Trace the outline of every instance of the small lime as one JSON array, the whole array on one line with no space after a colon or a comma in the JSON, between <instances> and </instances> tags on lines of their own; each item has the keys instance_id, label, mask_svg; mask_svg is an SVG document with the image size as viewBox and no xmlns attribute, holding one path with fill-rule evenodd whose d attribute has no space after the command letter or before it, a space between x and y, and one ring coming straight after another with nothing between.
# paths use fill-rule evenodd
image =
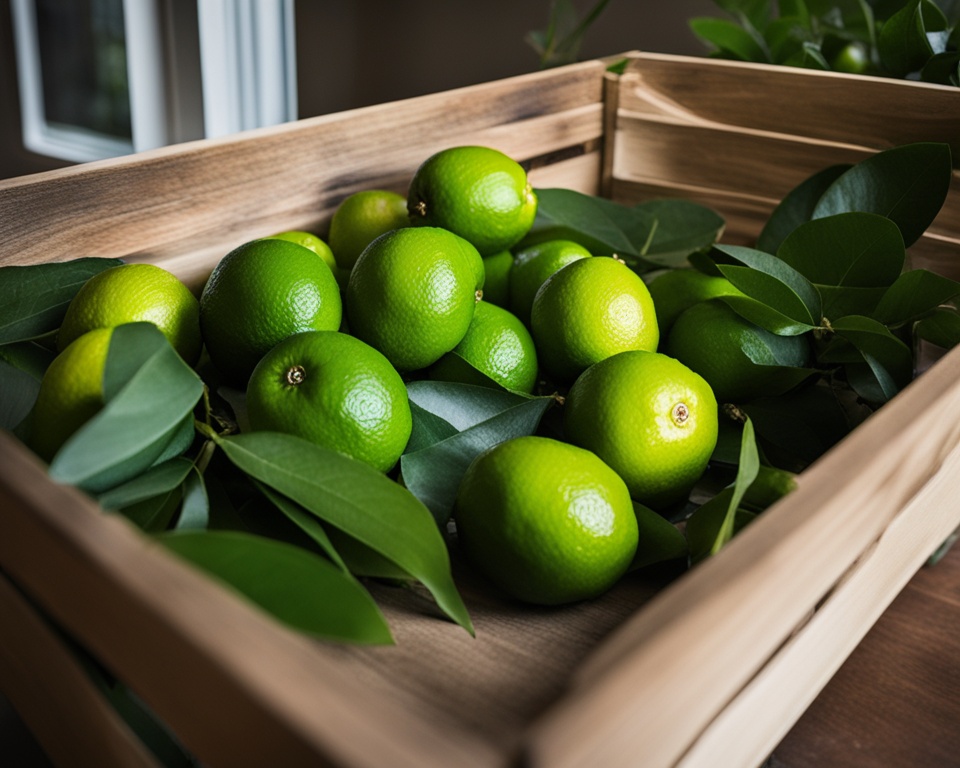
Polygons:
<instances>
[{"instance_id":1,"label":"small lime","mask_svg":"<svg viewBox=\"0 0 960 768\"><path fill-rule=\"evenodd\" d=\"M329 243L337 263L342 269L350 270L369 243L386 232L409 225L406 203L406 198L396 192L376 189L361 191L350 195L341 202L334 213L330 224Z\"/></svg>"}]
</instances>

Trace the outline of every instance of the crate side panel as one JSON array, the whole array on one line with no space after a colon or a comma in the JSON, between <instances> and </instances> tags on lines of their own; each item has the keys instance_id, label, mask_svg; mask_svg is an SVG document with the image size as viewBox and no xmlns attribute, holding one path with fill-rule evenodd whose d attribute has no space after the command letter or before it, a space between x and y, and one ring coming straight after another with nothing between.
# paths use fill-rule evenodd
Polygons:
<instances>
[{"instance_id":1,"label":"crate side panel","mask_svg":"<svg viewBox=\"0 0 960 768\"><path fill-rule=\"evenodd\" d=\"M106 514L76 489L49 483L43 466L9 435L0 431L0 463L7 473L0 487L0 561L6 574L43 610L142 698L204 764L240 766L393 765L491 765L495 758L489 746L465 733L447 734L373 694L346 676L320 645L287 630L147 538L118 516Z\"/></svg>"},{"instance_id":2,"label":"crate side panel","mask_svg":"<svg viewBox=\"0 0 960 768\"><path fill-rule=\"evenodd\" d=\"M637 56L630 73L637 75L632 84L626 81L620 104L625 109L688 120L706 121L749 130L781 132L786 126L791 133L813 139L866 146L877 150L919 140L947 142L952 146L955 167L960 165L960 109L955 88L916 82L711 59L644 53ZM895 105L896 115L891 116L891 106Z\"/></svg>"},{"instance_id":3,"label":"crate side panel","mask_svg":"<svg viewBox=\"0 0 960 768\"><path fill-rule=\"evenodd\" d=\"M533 729L528 746L532 764L558 766L596 764L629 766L639 750L650 765L673 765L797 629L936 473L947 456L960 447L960 426L943 414L960 412L960 349L955 349L801 476L799 488L768 511L715 556L684 576L618 629L579 670L568 695ZM924 508L924 512L947 526L957 524L957 507ZM677 682L693 669L697 670L697 691Z\"/></svg>"},{"instance_id":4,"label":"crate side panel","mask_svg":"<svg viewBox=\"0 0 960 768\"><path fill-rule=\"evenodd\" d=\"M578 145L596 145L602 134L602 63L592 62L574 67L297 122L225 138L169 147L125 158L0 183L0 265L62 260L80 256L124 256L136 253L140 259L190 254L196 241L201 251L212 251L215 242L221 253L248 239L292 227L315 228L327 221L332 210L349 192L376 186L403 191L415 168L432 152L455 144L482 143L494 146L523 162Z\"/></svg>"}]
</instances>

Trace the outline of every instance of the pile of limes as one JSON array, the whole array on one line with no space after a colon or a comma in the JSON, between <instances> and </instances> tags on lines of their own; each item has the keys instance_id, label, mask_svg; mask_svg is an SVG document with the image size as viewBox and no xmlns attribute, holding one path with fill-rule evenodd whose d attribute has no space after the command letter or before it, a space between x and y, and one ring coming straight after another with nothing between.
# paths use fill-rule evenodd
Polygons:
<instances>
[{"instance_id":1,"label":"pile of limes","mask_svg":"<svg viewBox=\"0 0 960 768\"><path fill-rule=\"evenodd\" d=\"M74 299L60 333L61 354L44 379L36 410L39 453L49 459L69 435L102 406L101 373L112 326L136 320L153 321L192 366L205 350L222 384L245 392L249 428L292 433L388 472L394 469L409 440L413 423L405 382L421 378L479 384L527 394L554 395L562 412L562 440L537 435L508 440L478 455L462 479L453 512L460 547L475 564L510 595L535 603L556 604L597 596L628 570L639 543L634 501L661 511L684 504L715 450L719 409L710 381L727 397L744 376L736 371L731 383L721 341L748 346L755 333L713 297L736 289L719 279L678 271L680 287L653 282L653 295L639 275L615 256L592 253L569 239L524 244L537 212L537 197L521 165L495 149L469 146L445 149L425 160L412 179L407 197L388 190L363 190L344 199L332 217L326 242L310 232L291 231L240 244L215 266L198 300L174 277L153 265L121 265L92 278Z\"/></svg>"}]
</instances>

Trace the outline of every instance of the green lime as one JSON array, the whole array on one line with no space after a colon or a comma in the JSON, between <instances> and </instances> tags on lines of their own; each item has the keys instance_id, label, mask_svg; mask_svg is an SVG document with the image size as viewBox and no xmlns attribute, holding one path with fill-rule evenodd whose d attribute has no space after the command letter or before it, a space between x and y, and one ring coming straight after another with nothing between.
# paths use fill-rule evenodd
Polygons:
<instances>
[{"instance_id":1,"label":"green lime","mask_svg":"<svg viewBox=\"0 0 960 768\"><path fill-rule=\"evenodd\" d=\"M383 355L357 338L333 331L307 331L287 338L268 352L254 369L247 386L246 401L251 428L295 434L317 444L353 457L384 472L395 466L409 439L413 424L406 389L400 376Z\"/></svg>"},{"instance_id":2,"label":"green lime","mask_svg":"<svg viewBox=\"0 0 960 768\"><path fill-rule=\"evenodd\" d=\"M432 379L486 385L485 376L497 382L507 389L531 394L536 383L538 370L536 352L533 340L525 326L513 315L503 308L481 301L476 306L473 318L465 336L452 352L446 354L429 370ZM477 371L485 375L477 377Z\"/></svg>"},{"instance_id":3,"label":"green lime","mask_svg":"<svg viewBox=\"0 0 960 768\"><path fill-rule=\"evenodd\" d=\"M554 605L596 597L611 587L628 569L637 548L638 529L628 490L618 475L591 452L556 440L534 436L517 438L500 444L481 454L471 463L459 487L454 510L459 543L469 560L493 582L513 597L532 603Z\"/></svg>"},{"instance_id":4,"label":"green lime","mask_svg":"<svg viewBox=\"0 0 960 768\"><path fill-rule=\"evenodd\" d=\"M590 257L591 253L578 243L568 240L553 240L524 248L516 253L513 268L510 275L510 310L529 327L533 301L537 292L544 282L563 267L577 260Z\"/></svg>"},{"instance_id":5,"label":"green lime","mask_svg":"<svg viewBox=\"0 0 960 768\"><path fill-rule=\"evenodd\" d=\"M510 157L492 148L476 146L461 146L443 150L431 156L419 166L410 184L407 203L411 221L416 226L434 226L448 229L472 243L484 257L514 246L530 230L536 214L537 199L522 167Z\"/></svg>"},{"instance_id":6,"label":"green lime","mask_svg":"<svg viewBox=\"0 0 960 768\"><path fill-rule=\"evenodd\" d=\"M58 334L58 347L61 351L81 335L97 328L108 328L127 323L142 321L150 322L157 326L187 363L193 365L198 359L202 345L199 321L199 306L196 298L178 278L166 270L151 264L124 264L104 271L87 280L71 301Z\"/></svg>"},{"instance_id":7,"label":"green lime","mask_svg":"<svg viewBox=\"0 0 960 768\"><path fill-rule=\"evenodd\" d=\"M744 295L729 280L723 277L709 275L693 269L681 268L661 273L647 285L656 310L658 325L663 343L677 317L688 308L694 304L708 299L726 295Z\"/></svg>"},{"instance_id":8,"label":"green lime","mask_svg":"<svg viewBox=\"0 0 960 768\"><path fill-rule=\"evenodd\" d=\"M410 225L405 197L395 192L375 189L361 191L350 195L341 202L334 213L330 224L329 243L338 264L342 269L351 270L362 252L373 240L389 231Z\"/></svg>"},{"instance_id":9,"label":"green lime","mask_svg":"<svg viewBox=\"0 0 960 768\"><path fill-rule=\"evenodd\" d=\"M48 463L68 438L99 411L104 406L103 373L113 328L107 327L86 332L69 343L50 364L43 377L32 415L31 448Z\"/></svg>"},{"instance_id":10,"label":"green lime","mask_svg":"<svg viewBox=\"0 0 960 768\"><path fill-rule=\"evenodd\" d=\"M260 239L243 244L224 256L211 273L201 295L200 318L204 341L214 365L234 386L245 386L251 372L266 352L288 336L307 330L338 330L342 315L340 291L332 271L314 252L298 244L279 239Z\"/></svg>"},{"instance_id":11,"label":"green lime","mask_svg":"<svg viewBox=\"0 0 960 768\"><path fill-rule=\"evenodd\" d=\"M509 250L505 250L483 258L483 264L485 276L483 287L483 301L508 309L509 301L510 277L514 260L513 254Z\"/></svg>"},{"instance_id":12,"label":"green lime","mask_svg":"<svg viewBox=\"0 0 960 768\"><path fill-rule=\"evenodd\" d=\"M331 269L335 269L337 264L330 246L315 234L309 232L297 230L289 230L271 236L271 238L280 239L296 243L316 253Z\"/></svg>"},{"instance_id":13,"label":"green lime","mask_svg":"<svg viewBox=\"0 0 960 768\"><path fill-rule=\"evenodd\" d=\"M799 382L803 376L784 376L784 367L803 368L809 364L811 351L807 337L776 335L744 319L720 299L713 299L693 305L678 317L667 339L665 352L701 375L711 386L719 401L736 403L760 397L781 394Z\"/></svg>"},{"instance_id":14,"label":"green lime","mask_svg":"<svg viewBox=\"0 0 960 768\"><path fill-rule=\"evenodd\" d=\"M704 379L673 358L653 352L627 351L605 359L584 371L568 392L564 407L564 433L571 442L594 452L624 479L633 498L654 509L662 509L686 500L693 486L702 475L715 447L718 434L718 406L712 391Z\"/></svg>"},{"instance_id":15,"label":"green lime","mask_svg":"<svg viewBox=\"0 0 960 768\"><path fill-rule=\"evenodd\" d=\"M382 352L399 371L404 372L428 367L461 342L472 320L483 273L482 259L469 242L444 229L429 227L396 229L378 238L363 253L351 272L346 294L346 308L350 332Z\"/></svg>"},{"instance_id":16,"label":"green lime","mask_svg":"<svg viewBox=\"0 0 960 768\"><path fill-rule=\"evenodd\" d=\"M561 380L573 379L591 365L619 352L630 350L656 351L659 339L655 309L648 290L640 277L622 262L608 257L594 257L575 261L560 269L541 286L534 299L531 323L533 336L542 366L549 373Z\"/></svg>"}]
</instances>

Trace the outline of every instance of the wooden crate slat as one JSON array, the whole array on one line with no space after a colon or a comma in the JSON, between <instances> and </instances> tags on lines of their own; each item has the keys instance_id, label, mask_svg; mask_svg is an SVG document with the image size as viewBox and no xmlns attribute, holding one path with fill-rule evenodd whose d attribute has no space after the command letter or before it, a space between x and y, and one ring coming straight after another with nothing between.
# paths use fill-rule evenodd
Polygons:
<instances>
[{"instance_id":1,"label":"wooden crate slat","mask_svg":"<svg viewBox=\"0 0 960 768\"><path fill-rule=\"evenodd\" d=\"M632 83L626 82L620 105L627 110L674 116L682 120L708 121L741 129L782 132L825 141L863 145L877 150L919 140L947 142L952 146L955 167L960 166L960 105L955 88L893 79L847 75L787 67L649 53L637 55L629 75L635 78Z\"/></svg>"},{"instance_id":2,"label":"wooden crate slat","mask_svg":"<svg viewBox=\"0 0 960 768\"><path fill-rule=\"evenodd\" d=\"M936 473L945 457L960 446L960 426L945 414L960 413L960 349L954 350L801 476L799 488L763 514L758 525L747 528L720 553L691 571L623 625L580 669L567 696L533 730L528 747L534 764L556 766L597 764L630 766L638 748L649 765L672 765L682 757L706 724L713 722L817 606ZM960 507L926 508L923 512L947 526L960 523ZM693 688L677 684L691 668L696 670L697 685Z\"/></svg>"},{"instance_id":3,"label":"wooden crate slat","mask_svg":"<svg viewBox=\"0 0 960 768\"><path fill-rule=\"evenodd\" d=\"M50 483L41 462L24 451L8 433L0 432L0 464L7 474L0 491L0 559L4 570L37 604L121 678L174 730L188 749L206 764L238 766L395 765L489 765L494 761L488 747L479 741L457 740L367 692L308 640L287 630L184 563L178 561L120 517L105 514L78 490Z\"/></svg>"},{"instance_id":4,"label":"wooden crate slat","mask_svg":"<svg viewBox=\"0 0 960 768\"><path fill-rule=\"evenodd\" d=\"M537 73L495 83L252 131L218 140L197 142L0 183L0 265L59 260L80 256L177 256L189 253L195 239L203 251L214 241L230 246L285 228L315 226L329 218L333 208L350 192L376 185L403 190L413 172L430 152L455 144L484 142L522 161L579 144L596 143L602 134L602 63L588 62L559 74Z\"/></svg>"},{"instance_id":5,"label":"wooden crate slat","mask_svg":"<svg viewBox=\"0 0 960 768\"><path fill-rule=\"evenodd\" d=\"M83 755L96 755L100 768L159 768L159 764L94 686L64 643L9 580L0 572L0 624L4 629L0 636L0 686L53 762L63 765L74 763Z\"/></svg>"}]
</instances>

